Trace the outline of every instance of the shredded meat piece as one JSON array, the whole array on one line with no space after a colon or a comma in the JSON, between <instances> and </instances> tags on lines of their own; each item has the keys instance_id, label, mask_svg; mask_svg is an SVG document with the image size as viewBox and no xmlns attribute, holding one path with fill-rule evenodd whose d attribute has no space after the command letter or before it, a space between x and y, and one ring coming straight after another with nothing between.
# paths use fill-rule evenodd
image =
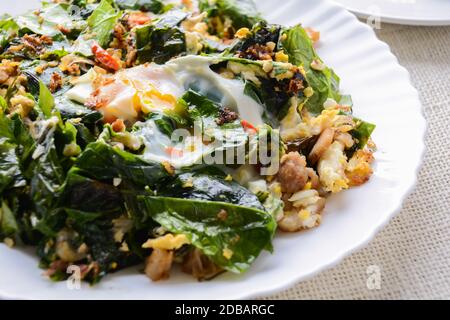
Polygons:
<instances>
[{"instance_id":1,"label":"shredded meat piece","mask_svg":"<svg viewBox=\"0 0 450 320\"><path fill-rule=\"evenodd\" d=\"M291 198L292 194L288 193L286 193L282 195L282 200L284 204L284 211L290 211L294 209L293 204L293 203L288 200Z\"/></svg>"},{"instance_id":2,"label":"shredded meat piece","mask_svg":"<svg viewBox=\"0 0 450 320\"><path fill-rule=\"evenodd\" d=\"M124 17L124 24L130 29L132 29L137 26L141 26L147 24L152 20L150 16L147 13L143 12L131 12Z\"/></svg>"},{"instance_id":3,"label":"shredded meat piece","mask_svg":"<svg viewBox=\"0 0 450 320\"><path fill-rule=\"evenodd\" d=\"M63 80L60 74L56 72L55 72L51 75L50 84L50 90L53 94L54 93L59 90L62 86L63 84Z\"/></svg>"},{"instance_id":4,"label":"shredded meat piece","mask_svg":"<svg viewBox=\"0 0 450 320\"><path fill-rule=\"evenodd\" d=\"M68 74L77 76L81 74L81 67L79 66L84 66L83 70L84 69L87 69L91 67L95 63L91 60L85 59L86 58L81 58L73 54L70 54L63 57L59 66L60 68L63 72Z\"/></svg>"},{"instance_id":5,"label":"shredded meat piece","mask_svg":"<svg viewBox=\"0 0 450 320\"><path fill-rule=\"evenodd\" d=\"M306 159L297 152L292 152L283 156L281 160L281 164L277 179L280 182L283 193L294 193L303 189L308 181L308 174L306 166Z\"/></svg>"},{"instance_id":6,"label":"shredded meat piece","mask_svg":"<svg viewBox=\"0 0 450 320\"><path fill-rule=\"evenodd\" d=\"M91 262L89 265L83 264L78 265L80 268L81 275L81 279L85 279L90 273L92 277L97 277L100 272L100 267L98 263L98 262L93 261L95 262Z\"/></svg>"},{"instance_id":7,"label":"shredded meat piece","mask_svg":"<svg viewBox=\"0 0 450 320\"><path fill-rule=\"evenodd\" d=\"M312 164L316 164L322 156L326 150L330 147L333 142L334 137L335 133L335 130L331 128L326 128L321 134L318 140L314 146L308 157L308 159Z\"/></svg>"},{"instance_id":8,"label":"shredded meat piece","mask_svg":"<svg viewBox=\"0 0 450 320\"><path fill-rule=\"evenodd\" d=\"M100 94L100 90L98 89L96 89L91 95L88 99L85 104L86 107L97 110L102 108L106 106L108 102L108 100L106 97L102 97L98 94Z\"/></svg>"},{"instance_id":9,"label":"shredded meat piece","mask_svg":"<svg viewBox=\"0 0 450 320\"><path fill-rule=\"evenodd\" d=\"M238 52L238 56L241 58L253 60L273 60L274 54L273 50L269 47L265 45L257 44L255 44L244 51Z\"/></svg>"},{"instance_id":10,"label":"shredded meat piece","mask_svg":"<svg viewBox=\"0 0 450 320\"><path fill-rule=\"evenodd\" d=\"M238 115L234 112L229 109L229 108L225 108L219 111L219 117L216 121L216 123L220 126L225 124L230 123L234 121L238 118Z\"/></svg>"},{"instance_id":11,"label":"shredded meat piece","mask_svg":"<svg viewBox=\"0 0 450 320\"><path fill-rule=\"evenodd\" d=\"M58 23L57 28L58 30L62 32L62 33L67 35L68 34L72 31L71 29L63 25L59 24Z\"/></svg>"},{"instance_id":12,"label":"shredded meat piece","mask_svg":"<svg viewBox=\"0 0 450 320\"><path fill-rule=\"evenodd\" d=\"M308 177L309 177L311 184L312 189L314 189L318 190L320 187L320 181L318 176L314 169L310 168L307 168Z\"/></svg>"},{"instance_id":13,"label":"shredded meat piece","mask_svg":"<svg viewBox=\"0 0 450 320\"><path fill-rule=\"evenodd\" d=\"M133 48L127 52L126 59L126 66L128 67L132 67L134 64L137 58L137 50Z\"/></svg>"},{"instance_id":14,"label":"shredded meat piece","mask_svg":"<svg viewBox=\"0 0 450 320\"><path fill-rule=\"evenodd\" d=\"M69 265L70 264L66 262L61 260L57 260L52 262L47 270L46 269L45 276L50 277L51 277L58 272L63 272L65 273Z\"/></svg>"},{"instance_id":15,"label":"shredded meat piece","mask_svg":"<svg viewBox=\"0 0 450 320\"><path fill-rule=\"evenodd\" d=\"M347 132L341 132L337 131L333 140L341 142L345 147L347 149L349 149L353 147L355 143L352 136Z\"/></svg>"},{"instance_id":16,"label":"shredded meat piece","mask_svg":"<svg viewBox=\"0 0 450 320\"><path fill-rule=\"evenodd\" d=\"M113 31L113 35L115 40L114 43L114 47L120 49L124 49L126 46L126 41L125 37L126 33L126 28L121 23L117 23L119 24L116 24Z\"/></svg>"},{"instance_id":17,"label":"shredded meat piece","mask_svg":"<svg viewBox=\"0 0 450 320\"><path fill-rule=\"evenodd\" d=\"M5 82L9 79L9 76L7 72L4 72L6 71L0 68L0 84L4 83Z\"/></svg>"},{"instance_id":18,"label":"shredded meat piece","mask_svg":"<svg viewBox=\"0 0 450 320\"><path fill-rule=\"evenodd\" d=\"M373 170L371 166L374 160L374 157L371 151L365 150L358 150L349 161L348 165L346 169L346 175L349 180L350 186L358 186L362 185L368 181L373 174Z\"/></svg>"},{"instance_id":19,"label":"shredded meat piece","mask_svg":"<svg viewBox=\"0 0 450 320\"><path fill-rule=\"evenodd\" d=\"M41 35L40 38L41 42L46 45L51 45L53 44L53 40L50 36L46 35Z\"/></svg>"},{"instance_id":20,"label":"shredded meat piece","mask_svg":"<svg viewBox=\"0 0 450 320\"><path fill-rule=\"evenodd\" d=\"M287 92L292 94L297 95L300 91L304 89L304 78L302 74L300 73L296 73L294 77L289 81L289 86L288 84Z\"/></svg>"},{"instance_id":21,"label":"shredded meat piece","mask_svg":"<svg viewBox=\"0 0 450 320\"><path fill-rule=\"evenodd\" d=\"M10 77L14 77L17 76L18 72L18 64L12 62L8 60L3 60L0 65L0 84L3 84L7 82L10 78Z\"/></svg>"},{"instance_id":22,"label":"shredded meat piece","mask_svg":"<svg viewBox=\"0 0 450 320\"><path fill-rule=\"evenodd\" d=\"M41 53L45 50L44 45L50 45L54 42L53 41L50 37L44 35L40 36L35 35L31 35L25 34L22 38L23 43L25 47L37 53Z\"/></svg>"},{"instance_id":23,"label":"shredded meat piece","mask_svg":"<svg viewBox=\"0 0 450 320\"><path fill-rule=\"evenodd\" d=\"M160 249L154 249L151 255L146 259L145 266L145 273L150 279L154 281L158 281L163 280L169 278L174 256L173 250L171 251Z\"/></svg>"},{"instance_id":24,"label":"shredded meat piece","mask_svg":"<svg viewBox=\"0 0 450 320\"><path fill-rule=\"evenodd\" d=\"M182 270L184 272L192 275L200 281L209 280L213 278L219 274L223 272L223 270L212 262L212 261L199 250L195 249L188 253L183 261Z\"/></svg>"},{"instance_id":25,"label":"shredded meat piece","mask_svg":"<svg viewBox=\"0 0 450 320\"><path fill-rule=\"evenodd\" d=\"M305 225L305 221L302 217L300 213L294 210L286 213L283 217L278 223L280 230L284 232L298 232L305 229L309 229L319 224L320 222L320 215L325 207L326 200L324 198L320 198L316 203L306 208L309 216L318 216L316 220L313 220L314 225Z\"/></svg>"}]
</instances>

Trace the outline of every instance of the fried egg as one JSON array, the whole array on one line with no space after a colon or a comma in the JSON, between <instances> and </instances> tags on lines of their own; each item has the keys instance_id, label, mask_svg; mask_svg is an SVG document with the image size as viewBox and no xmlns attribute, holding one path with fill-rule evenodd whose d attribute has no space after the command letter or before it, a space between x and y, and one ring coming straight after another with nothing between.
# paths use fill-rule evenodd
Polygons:
<instances>
[{"instance_id":1,"label":"fried egg","mask_svg":"<svg viewBox=\"0 0 450 320\"><path fill-rule=\"evenodd\" d=\"M192 89L223 105L239 113L240 117L256 126L263 124L263 107L253 99L244 93L245 84L240 79L227 79L212 71L210 67L215 62L213 58L197 56L188 56L176 59L164 65L146 64L120 71L113 75L101 75L93 69L73 82L74 86L65 94L68 98L77 102L93 106L90 102L95 101L94 106L108 119L120 119L130 121L135 121L141 111L146 114L153 112L170 110L175 108L178 100L188 89Z\"/></svg>"},{"instance_id":2,"label":"fried egg","mask_svg":"<svg viewBox=\"0 0 450 320\"><path fill-rule=\"evenodd\" d=\"M204 143L200 137L192 136L185 139L183 144L173 142L171 138L159 130L158 126L153 121L137 122L140 113L148 114L158 112L175 111L179 100L187 90L192 89L214 101L237 112L242 120L246 120L256 126L263 125L263 107L244 93L245 83L238 79L227 79L212 71L210 66L217 61L208 57L189 56L176 59L164 65L147 64L120 71L112 75L102 74L93 69L73 82L73 87L65 93L68 98L79 103L94 107L104 115L105 120L110 122L116 119L120 119L134 123L145 146L143 157L149 160L169 163L176 168L189 166L199 162L206 155L212 153L211 146Z\"/></svg>"}]
</instances>

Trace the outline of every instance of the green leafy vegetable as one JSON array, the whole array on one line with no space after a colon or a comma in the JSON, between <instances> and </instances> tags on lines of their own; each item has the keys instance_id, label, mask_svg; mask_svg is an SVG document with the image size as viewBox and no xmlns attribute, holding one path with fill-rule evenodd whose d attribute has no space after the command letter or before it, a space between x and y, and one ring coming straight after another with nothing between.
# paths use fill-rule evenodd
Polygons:
<instances>
[{"instance_id":1,"label":"green leafy vegetable","mask_svg":"<svg viewBox=\"0 0 450 320\"><path fill-rule=\"evenodd\" d=\"M172 113L152 113L149 118L149 120L154 121L160 131L170 137L174 131L176 129L181 126L185 125L186 123L185 119Z\"/></svg>"},{"instance_id":2,"label":"green leafy vegetable","mask_svg":"<svg viewBox=\"0 0 450 320\"><path fill-rule=\"evenodd\" d=\"M39 106L46 118L50 118L52 115L52 111L55 105L54 100L54 98L52 94L44 83L40 82L39 101Z\"/></svg>"},{"instance_id":3,"label":"green leafy vegetable","mask_svg":"<svg viewBox=\"0 0 450 320\"><path fill-rule=\"evenodd\" d=\"M10 41L13 37L18 31L19 27L12 17L8 17L0 21L0 52L8 45Z\"/></svg>"},{"instance_id":4,"label":"green leafy vegetable","mask_svg":"<svg viewBox=\"0 0 450 320\"><path fill-rule=\"evenodd\" d=\"M185 199L191 199L231 203L237 205L245 207L258 209L263 211L264 209L256 195L255 195L248 190L237 183L232 181L226 181L223 176L213 175L209 172L206 173L201 170L199 171L180 174L175 180L159 188L158 193L160 195Z\"/></svg>"},{"instance_id":5,"label":"green leafy vegetable","mask_svg":"<svg viewBox=\"0 0 450 320\"><path fill-rule=\"evenodd\" d=\"M181 99L188 105L188 112L192 123L200 126L204 136L212 142L216 142L216 152L223 150L245 146L247 144L249 137L242 126L240 121L237 117L226 123L221 124L220 121L221 113L225 112L229 112L220 105L216 103L204 96L189 89Z\"/></svg>"},{"instance_id":6,"label":"green leafy vegetable","mask_svg":"<svg viewBox=\"0 0 450 320\"><path fill-rule=\"evenodd\" d=\"M11 237L13 236L19 231L17 223L13 213L5 201L2 201L0 209L0 239L7 237Z\"/></svg>"},{"instance_id":7,"label":"green leafy vegetable","mask_svg":"<svg viewBox=\"0 0 450 320\"><path fill-rule=\"evenodd\" d=\"M355 118L354 120L356 124L356 125L355 129L351 132L353 137L358 141L358 145L357 145L359 149L363 149L366 145L369 139L376 127L376 125Z\"/></svg>"},{"instance_id":8,"label":"green leafy vegetable","mask_svg":"<svg viewBox=\"0 0 450 320\"><path fill-rule=\"evenodd\" d=\"M376 126L353 117L351 97L339 95L339 77L320 60L306 31L300 26L286 28L263 21L252 0L200 0L191 8L186 2L157 0L71 0L44 2L40 9L15 18L4 16L0 17L0 189L0 240L6 239L36 246L41 265L53 280L67 279L66 267L73 264L81 267L83 280L96 284L104 275L144 261L153 252L142 245L167 233L186 235L192 243L172 251L177 264L193 251L202 253L202 261L212 262L223 270L239 273L246 271L263 250L272 250L272 239L284 206L278 184L266 182L263 177L286 149L280 137L289 126L284 121L280 132L267 125L253 128L223 102L235 97L224 92L239 87L239 80L245 87L244 93L265 107L264 120L277 127L291 105L296 102L305 122L319 114L327 98L334 98L342 107L341 115L354 119L356 127L350 132L356 142L354 147L346 150L347 156L366 145ZM123 70L116 75L97 69L97 76L91 81L93 92L85 105L68 99L66 93L91 66L105 66L110 58L101 52L93 58L92 46L95 42L121 60L119 65L128 67L145 63L163 63L183 55L207 55L210 69L224 77L224 90L214 83L194 76L172 84L186 90L183 94L168 92L164 77L156 79L142 72L143 82ZM149 114L134 100L150 90L149 81L162 93L173 94L179 99L173 109L159 109L157 101ZM317 140L316 136L290 142L289 147L307 154ZM170 139L177 128L190 134L203 133L202 139L188 139L189 145ZM132 100L138 116L134 119L115 119L111 114L120 115L128 105L125 101ZM124 83L130 81L139 94L132 97L114 82L117 76ZM178 76L184 67L196 73L196 65L166 65ZM246 180L251 175L249 190L233 180L232 175ZM276 53L282 50L288 54L290 63L281 62ZM113 96L119 110L115 113L113 104L104 99L103 93ZM236 30L246 27L251 31L244 37L235 37ZM180 156L172 163L148 159L165 159L170 155ZM129 15L134 11L147 12L142 20ZM104 85L110 88L97 94ZM197 148L196 142L200 142L204 150Z\"/></svg>"},{"instance_id":9,"label":"green leafy vegetable","mask_svg":"<svg viewBox=\"0 0 450 320\"><path fill-rule=\"evenodd\" d=\"M145 11L149 11L155 13L159 13L163 10L164 6L163 2L159 0L115 0L115 2L119 7L121 9L138 10Z\"/></svg>"},{"instance_id":10,"label":"green leafy vegetable","mask_svg":"<svg viewBox=\"0 0 450 320\"><path fill-rule=\"evenodd\" d=\"M133 183L142 187L153 187L161 181L169 176L167 172L161 164L149 162L142 159L137 155L112 147L103 142L96 142L87 146L83 153L79 156L75 165L80 169L88 176L97 180L106 181L111 180L115 178L119 178Z\"/></svg>"},{"instance_id":11,"label":"green leafy vegetable","mask_svg":"<svg viewBox=\"0 0 450 320\"><path fill-rule=\"evenodd\" d=\"M289 56L289 62L299 66L303 66L306 72L306 79L309 85L313 88L314 92L313 96L309 98L305 105L307 109L314 114L320 114L323 109L323 105L327 98L332 98L339 102L340 98L339 87L339 78L332 69L326 67L322 70L316 70L311 67L311 64L315 61L324 64L314 49L312 41L302 26L298 25L297 26L283 30L282 34L286 35L286 39L281 41L281 46Z\"/></svg>"},{"instance_id":12,"label":"green leafy vegetable","mask_svg":"<svg viewBox=\"0 0 450 320\"><path fill-rule=\"evenodd\" d=\"M61 194L60 201L60 206L66 209L76 210L80 212L101 213L104 218L112 215L113 217L123 212L123 200L121 192L116 188L110 184L103 183L86 177L80 174L79 170L73 168L69 173L65 182L64 188Z\"/></svg>"},{"instance_id":13,"label":"green leafy vegetable","mask_svg":"<svg viewBox=\"0 0 450 320\"><path fill-rule=\"evenodd\" d=\"M16 114L11 117L6 116L1 110L0 112L0 139L4 145L5 156L6 156L5 160L9 159L11 162L12 158L10 149L14 147L20 170L24 172L30 160L32 154L35 148L35 141L31 136L27 128L18 114Z\"/></svg>"},{"instance_id":14,"label":"green leafy vegetable","mask_svg":"<svg viewBox=\"0 0 450 320\"><path fill-rule=\"evenodd\" d=\"M19 160L17 156L16 151L17 145L9 143L4 138L0 138L0 195L6 188L14 187L25 186L26 182L22 174L19 164Z\"/></svg>"},{"instance_id":15,"label":"green leafy vegetable","mask_svg":"<svg viewBox=\"0 0 450 320\"><path fill-rule=\"evenodd\" d=\"M16 19L17 24L23 34L30 32L40 35L44 35L60 39L64 37L60 30L59 31L58 26L63 26L69 29L82 29L84 26L84 22L80 19L70 15L68 11L68 6L63 4L45 4L39 12L31 12Z\"/></svg>"},{"instance_id":16,"label":"green leafy vegetable","mask_svg":"<svg viewBox=\"0 0 450 320\"><path fill-rule=\"evenodd\" d=\"M251 80L245 80L245 84L244 93L265 107L267 114L271 115L272 121L266 121L270 124L277 124L277 120L283 119L286 115L290 106L290 98L297 96L302 102L304 98L303 90L298 91L297 93L288 91L291 79L290 78L279 80L266 74L260 61L243 58L237 58L228 54L221 56L219 66L225 62L232 63L236 65L242 65L243 68L247 68L256 74L257 81ZM274 72L277 74L283 74L290 71L291 66L289 64L277 62L272 62ZM299 72L293 75L293 79L298 79L306 86L307 84L302 74Z\"/></svg>"},{"instance_id":17,"label":"green leafy vegetable","mask_svg":"<svg viewBox=\"0 0 450 320\"><path fill-rule=\"evenodd\" d=\"M259 14L254 2L255 1L249 0L200 0L199 5L200 11L204 11L208 12L208 17L218 17L222 19L226 19L227 18L231 19L233 28L237 31L239 29L245 27L250 28L259 21L263 20Z\"/></svg>"},{"instance_id":18,"label":"green leafy vegetable","mask_svg":"<svg viewBox=\"0 0 450 320\"><path fill-rule=\"evenodd\" d=\"M138 52L138 59L139 63L151 62L155 62L159 64L163 64L170 59L182 54L186 53L186 44L185 35L180 26L181 22L187 17L187 13L177 10L173 10L162 16L156 23L138 28L136 28L136 45Z\"/></svg>"},{"instance_id":19,"label":"green leafy vegetable","mask_svg":"<svg viewBox=\"0 0 450 320\"><path fill-rule=\"evenodd\" d=\"M121 15L121 12L116 10L112 5L109 0L102 0L98 6L93 12L87 21L89 28L89 32L98 43L103 47L109 46L108 45L112 35L112 31L114 27Z\"/></svg>"},{"instance_id":20,"label":"green leafy vegetable","mask_svg":"<svg viewBox=\"0 0 450 320\"><path fill-rule=\"evenodd\" d=\"M270 214L260 210L235 205L228 203L160 197L146 197L138 197L147 214L171 232L188 236L194 246L200 249L218 265L229 271L239 273L246 271L254 260L258 257L262 250L271 248L271 241L276 228L276 222Z\"/></svg>"},{"instance_id":21,"label":"green leafy vegetable","mask_svg":"<svg viewBox=\"0 0 450 320\"><path fill-rule=\"evenodd\" d=\"M85 124L94 124L101 120L103 117L101 113L95 110L90 109L83 105L68 99L64 94L64 89L63 92L59 93L55 96L55 107L59 112L64 120L71 119L81 119L80 123Z\"/></svg>"},{"instance_id":22,"label":"green leafy vegetable","mask_svg":"<svg viewBox=\"0 0 450 320\"><path fill-rule=\"evenodd\" d=\"M56 140L57 138L54 133L56 129L56 124L51 122L44 125L47 127L43 130L47 130L50 132L45 137L43 142L37 145L35 152L33 154L33 161L29 175L31 175L31 180L30 184L31 188L31 196L34 201L37 213L44 218L50 211L56 207L59 192L65 180L65 172L61 158L56 145Z\"/></svg>"}]
</instances>

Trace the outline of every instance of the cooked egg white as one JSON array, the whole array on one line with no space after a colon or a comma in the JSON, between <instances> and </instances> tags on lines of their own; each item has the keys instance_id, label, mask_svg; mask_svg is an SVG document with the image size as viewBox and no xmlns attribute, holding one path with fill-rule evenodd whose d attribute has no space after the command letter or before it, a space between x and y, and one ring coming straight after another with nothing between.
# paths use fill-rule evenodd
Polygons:
<instances>
[{"instance_id":1,"label":"cooked egg white","mask_svg":"<svg viewBox=\"0 0 450 320\"><path fill-rule=\"evenodd\" d=\"M66 96L70 99L83 104L87 103L93 96L95 91L95 98L99 103L98 110L104 114L105 118L118 118L124 120L135 121L139 112L149 113L153 111L162 111L175 108L178 99L184 93L183 86L177 79L175 73L165 66L153 65L143 65L121 71L112 76L100 75L93 69L78 79L74 83L74 87L67 92ZM95 90L94 84L100 77L103 84Z\"/></svg>"},{"instance_id":2,"label":"cooked egg white","mask_svg":"<svg viewBox=\"0 0 450 320\"><path fill-rule=\"evenodd\" d=\"M120 71L113 75L100 75L93 69L73 82L74 87L65 94L70 99L85 105L94 95L98 105L98 110L103 113L106 119L120 119L135 122L140 112L147 113L168 111L175 109L179 98L189 89L193 89L213 100L238 112L241 118L257 126L262 124L263 107L244 93L244 83L237 79L226 79L211 70L210 66L215 62L211 57L188 56L171 61L165 65L147 64ZM203 143L201 137L185 137L183 144L173 142L171 138L160 131L154 122L148 121L144 123L136 123L139 134L145 146L144 158L160 162L168 162L176 168L193 165L201 160L203 156L212 152L211 147ZM98 86L99 78L103 84Z\"/></svg>"},{"instance_id":3,"label":"cooked egg white","mask_svg":"<svg viewBox=\"0 0 450 320\"><path fill-rule=\"evenodd\" d=\"M178 80L183 83L185 89L192 88L211 99L221 103L224 106L231 108L239 114L241 119L245 120L251 123L255 126L264 125L262 115L264 111L262 106L253 99L244 93L245 85L240 79L228 79L223 77L211 70L210 66L215 62L213 58L198 56L187 56L170 61L166 66L175 72Z\"/></svg>"},{"instance_id":4,"label":"cooked egg white","mask_svg":"<svg viewBox=\"0 0 450 320\"><path fill-rule=\"evenodd\" d=\"M159 130L154 121L138 122L136 126L138 129L138 136L142 138L145 148L143 155L143 159L162 163L167 162L177 169L191 166L195 164L201 164L204 156L213 151L212 147L204 144L201 136L188 135L188 132L184 137L183 141L179 143L174 142L171 138Z\"/></svg>"},{"instance_id":5,"label":"cooked egg white","mask_svg":"<svg viewBox=\"0 0 450 320\"><path fill-rule=\"evenodd\" d=\"M98 108L104 114L105 118L118 118L131 121L136 120L139 111L147 113L175 108L177 100L190 88L195 90L215 101L238 112L241 118L257 126L263 124L262 116L263 112L263 107L244 93L244 83L237 79L226 79L211 70L210 66L215 62L211 57L188 56L173 60L165 65L147 64L120 71L111 76L103 76L106 84L94 89L94 83L98 75L93 68L73 83L74 87L65 94L68 98L83 104L89 101L95 90L96 100L101 102Z\"/></svg>"}]
</instances>

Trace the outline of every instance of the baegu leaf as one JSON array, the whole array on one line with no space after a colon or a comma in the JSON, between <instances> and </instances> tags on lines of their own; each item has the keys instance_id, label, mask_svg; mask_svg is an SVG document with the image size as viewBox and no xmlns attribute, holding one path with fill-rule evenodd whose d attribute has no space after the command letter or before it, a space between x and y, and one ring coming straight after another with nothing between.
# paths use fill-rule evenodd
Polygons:
<instances>
[{"instance_id":1,"label":"baegu leaf","mask_svg":"<svg viewBox=\"0 0 450 320\"><path fill-rule=\"evenodd\" d=\"M320 114L323 109L324 103L329 97L339 102L341 97L339 90L339 84L340 80L333 70L327 67L322 70L316 70L311 67L312 62L316 60L322 63L322 61L314 49L312 41L301 25L298 25L291 28L285 29L281 32L286 36L284 40L281 40L281 48L285 50L289 57L289 62L297 66L301 66L305 69L307 82L314 91L314 95L307 100L306 105L307 110L314 114Z\"/></svg>"},{"instance_id":2,"label":"baegu leaf","mask_svg":"<svg viewBox=\"0 0 450 320\"><path fill-rule=\"evenodd\" d=\"M0 196L5 189L12 188L23 187L27 183L22 173L20 166L20 161L16 152L17 145L10 143L4 138L0 138Z\"/></svg>"},{"instance_id":3,"label":"baegu leaf","mask_svg":"<svg viewBox=\"0 0 450 320\"><path fill-rule=\"evenodd\" d=\"M248 190L237 183L232 181L226 181L224 176L213 174L204 170L198 170L194 172L189 172L180 174L172 181L158 188L158 195L186 199L191 199L221 202L225 202L245 207L258 209L264 211L264 208L257 197Z\"/></svg>"},{"instance_id":4,"label":"baegu leaf","mask_svg":"<svg viewBox=\"0 0 450 320\"><path fill-rule=\"evenodd\" d=\"M374 131L376 127L376 125L366 122L356 118L354 118L356 125L355 129L351 131L352 136L358 141L357 145L359 149L363 149L366 145L369 139Z\"/></svg>"},{"instance_id":5,"label":"baegu leaf","mask_svg":"<svg viewBox=\"0 0 450 320\"><path fill-rule=\"evenodd\" d=\"M186 235L194 246L198 248L214 262L218 265L231 272L240 273L248 270L251 264L260 254L265 249L271 247L271 243L276 227L276 223L272 216L266 212L257 209L244 207L224 202L216 202L188 199L182 199L162 197L139 196L138 200L141 204L145 214L161 224L164 228L173 233Z\"/></svg>"},{"instance_id":6,"label":"baegu leaf","mask_svg":"<svg viewBox=\"0 0 450 320\"><path fill-rule=\"evenodd\" d=\"M125 180L142 187L153 187L161 181L169 176L169 174L162 164L143 160L138 156L111 146L103 142L96 142L88 145L76 161L75 166L83 171L83 174L97 180L106 181L118 178Z\"/></svg>"},{"instance_id":7,"label":"baegu leaf","mask_svg":"<svg viewBox=\"0 0 450 320\"><path fill-rule=\"evenodd\" d=\"M0 239L7 237L14 237L14 236L19 230L19 228L13 213L6 202L2 201L0 209Z\"/></svg>"},{"instance_id":8,"label":"baegu leaf","mask_svg":"<svg viewBox=\"0 0 450 320\"><path fill-rule=\"evenodd\" d=\"M165 5L164 5L163 1L157 0L115 0L115 2L120 9L122 9L148 11L155 13L161 13L163 10Z\"/></svg>"},{"instance_id":9,"label":"baegu leaf","mask_svg":"<svg viewBox=\"0 0 450 320\"><path fill-rule=\"evenodd\" d=\"M19 27L15 21L12 17L7 17L5 18L0 20L0 53L2 52L9 43L14 36L18 33Z\"/></svg>"},{"instance_id":10,"label":"baegu leaf","mask_svg":"<svg viewBox=\"0 0 450 320\"><path fill-rule=\"evenodd\" d=\"M185 12L178 10L172 10L165 14L153 24L147 25L142 27L136 28L136 45L138 52L137 54L139 63L152 62L162 64L175 57L186 53L186 44L185 35L179 26L181 23L187 16Z\"/></svg>"},{"instance_id":11,"label":"baegu leaf","mask_svg":"<svg viewBox=\"0 0 450 320\"><path fill-rule=\"evenodd\" d=\"M43 113L46 118L50 118L52 115L53 110L55 105L54 98L52 94L46 85L42 82L40 82L39 85L40 90L39 91L39 107L40 109Z\"/></svg>"},{"instance_id":12,"label":"baegu leaf","mask_svg":"<svg viewBox=\"0 0 450 320\"><path fill-rule=\"evenodd\" d=\"M103 47L107 47L111 38L114 27L121 15L121 12L115 9L109 0L102 0L95 10L91 14L87 21L89 28L89 32L98 43Z\"/></svg>"},{"instance_id":13,"label":"baegu leaf","mask_svg":"<svg viewBox=\"0 0 450 320\"><path fill-rule=\"evenodd\" d=\"M250 28L258 22L263 20L257 9L253 0L200 0L199 5L200 11L207 11L209 17L218 17L224 20L228 18L231 20L233 28L237 31L239 29L245 27Z\"/></svg>"}]
</instances>

